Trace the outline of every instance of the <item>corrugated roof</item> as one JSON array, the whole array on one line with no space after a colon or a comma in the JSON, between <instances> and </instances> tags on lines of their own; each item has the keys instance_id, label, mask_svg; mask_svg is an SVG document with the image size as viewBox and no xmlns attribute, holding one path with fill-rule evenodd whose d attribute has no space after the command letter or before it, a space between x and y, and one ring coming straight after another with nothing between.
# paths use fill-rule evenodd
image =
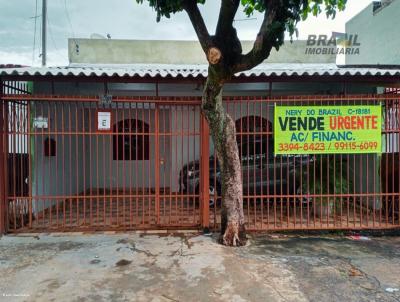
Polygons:
<instances>
[{"instance_id":1,"label":"corrugated roof","mask_svg":"<svg viewBox=\"0 0 400 302\"><path fill-rule=\"evenodd\" d=\"M49 76L100 77L126 77L131 78L135 77L168 78L175 78L179 77L188 78L203 78L207 76L207 65L183 65L151 64L141 65L137 64L121 65L91 65L71 64L70 66L58 67L34 67L6 68L0 70L0 76ZM358 66L348 67L341 67L334 64L311 64L291 63L289 64L271 63L269 64L261 64L251 70L238 73L234 77L273 77L310 76L389 76L391 77L400 76L400 65L394 67L374 66L362 67Z\"/></svg>"}]
</instances>

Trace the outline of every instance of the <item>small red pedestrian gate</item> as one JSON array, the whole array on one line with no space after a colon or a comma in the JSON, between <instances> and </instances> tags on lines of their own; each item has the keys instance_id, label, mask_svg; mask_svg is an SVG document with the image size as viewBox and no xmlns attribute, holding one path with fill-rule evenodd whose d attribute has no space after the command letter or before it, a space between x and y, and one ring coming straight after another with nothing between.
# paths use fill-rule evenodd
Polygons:
<instances>
[{"instance_id":1,"label":"small red pedestrian gate","mask_svg":"<svg viewBox=\"0 0 400 302\"><path fill-rule=\"evenodd\" d=\"M115 97L111 99L95 97L37 96L24 93L7 92L3 89L0 108L1 134L1 156L0 227L3 232L111 230L198 228L209 227L216 230L220 225L221 195L220 173L206 121L201 114L201 100L196 98L155 98ZM247 230L339 229L383 229L400 227L399 216L399 200L400 99L398 95L371 96L350 96L330 97L324 96L277 98L231 98L224 101L226 110L236 122L237 137L242 163L243 187L243 203ZM354 154L290 156L278 156L273 153L273 108L275 104L309 105L382 104L384 122L382 126L383 155ZM346 180L348 186L341 186L339 191L309 191L310 184L318 180L321 184Z\"/></svg>"}]
</instances>

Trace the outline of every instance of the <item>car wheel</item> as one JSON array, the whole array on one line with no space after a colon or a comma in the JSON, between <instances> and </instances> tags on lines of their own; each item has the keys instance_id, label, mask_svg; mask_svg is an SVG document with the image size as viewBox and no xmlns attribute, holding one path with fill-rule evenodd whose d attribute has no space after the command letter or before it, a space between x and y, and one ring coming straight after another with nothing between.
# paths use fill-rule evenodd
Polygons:
<instances>
[{"instance_id":1,"label":"car wheel","mask_svg":"<svg viewBox=\"0 0 400 302\"><path fill-rule=\"evenodd\" d=\"M302 196L304 197L298 197L298 201L304 204L307 204L312 202L312 198L310 197L306 197ZM300 187L298 187L296 191L296 195L301 195L302 193L302 188Z\"/></svg>"},{"instance_id":2,"label":"car wheel","mask_svg":"<svg viewBox=\"0 0 400 302\"><path fill-rule=\"evenodd\" d=\"M213 185L210 185L209 188L209 204L210 206L214 206L217 200L219 193L220 195L218 188L216 190ZM196 194L199 194L200 190L199 186L197 186L196 189Z\"/></svg>"},{"instance_id":3,"label":"car wheel","mask_svg":"<svg viewBox=\"0 0 400 302\"><path fill-rule=\"evenodd\" d=\"M209 196L210 200L209 201L209 205L212 206L215 204L215 201L217 197L217 190L213 187L215 186L210 185L209 188Z\"/></svg>"}]
</instances>

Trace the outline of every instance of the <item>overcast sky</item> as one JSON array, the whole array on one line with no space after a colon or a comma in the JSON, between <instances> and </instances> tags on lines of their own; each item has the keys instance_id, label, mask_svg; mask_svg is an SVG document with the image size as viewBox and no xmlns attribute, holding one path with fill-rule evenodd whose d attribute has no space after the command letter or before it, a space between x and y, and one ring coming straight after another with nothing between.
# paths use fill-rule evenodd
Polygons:
<instances>
[{"instance_id":1,"label":"overcast sky","mask_svg":"<svg viewBox=\"0 0 400 302\"><path fill-rule=\"evenodd\" d=\"M156 14L147 5L138 5L135 0L48 0L48 65L68 65L67 48L67 39L71 37L78 38L88 38L94 33L105 36L109 33L113 39L161 39L194 40L196 37L188 18L185 13L180 13L156 23ZM0 0L0 64L8 63L40 66L41 30L41 0ZM348 0L347 8L344 13L339 13L334 20L328 20L322 15L317 18L313 17L299 24L299 39L305 39L308 34L325 34L329 35L334 31L344 32L346 22L368 5L372 0ZM245 15L241 11L237 14L235 23L240 39L253 40L263 16L255 15L250 19L244 21ZM208 0L206 5L200 7L211 32L215 29L220 0ZM36 20L36 35L35 32L35 15L39 16Z\"/></svg>"}]
</instances>

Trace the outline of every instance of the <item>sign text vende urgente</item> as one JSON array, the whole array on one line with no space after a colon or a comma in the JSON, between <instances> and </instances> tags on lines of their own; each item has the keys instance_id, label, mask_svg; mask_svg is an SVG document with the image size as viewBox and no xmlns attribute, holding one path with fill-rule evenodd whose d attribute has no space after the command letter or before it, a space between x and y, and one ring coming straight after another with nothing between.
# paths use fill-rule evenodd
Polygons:
<instances>
[{"instance_id":1,"label":"sign text vende urgente","mask_svg":"<svg viewBox=\"0 0 400 302\"><path fill-rule=\"evenodd\" d=\"M355 105L353 106L275 106L274 115L274 144L275 154L316 154L321 153L325 154L334 153L381 153L381 125L382 121L380 105Z\"/></svg>"}]
</instances>

